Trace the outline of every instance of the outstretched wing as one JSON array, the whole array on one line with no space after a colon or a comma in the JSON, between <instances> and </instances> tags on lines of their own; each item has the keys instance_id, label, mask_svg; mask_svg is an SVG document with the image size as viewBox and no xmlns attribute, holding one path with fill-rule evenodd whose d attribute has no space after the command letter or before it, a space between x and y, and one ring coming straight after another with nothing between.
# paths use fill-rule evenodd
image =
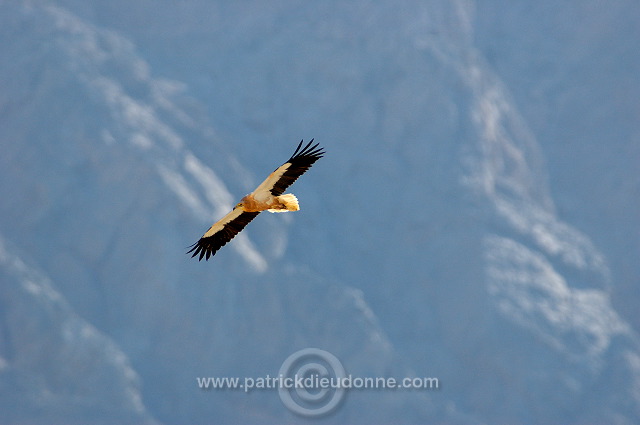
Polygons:
<instances>
[{"instance_id":1,"label":"outstretched wing","mask_svg":"<svg viewBox=\"0 0 640 425\"><path fill-rule=\"evenodd\" d=\"M258 212L244 212L242 208L236 207L236 208L212 225L199 241L192 245L187 253L193 252L192 258L199 254L199 262L204 256L207 261L212 256L223 246L232 239L252 220L260 213Z\"/></svg>"},{"instance_id":2,"label":"outstretched wing","mask_svg":"<svg viewBox=\"0 0 640 425\"><path fill-rule=\"evenodd\" d=\"M305 147L301 149L303 141L301 141L294 153L288 161L279 167L266 178L256 189L253 193L254 197L259 200L263 199L267 192L274 196L279 196L304 173L319 159L324 155L323 148L318 148L319 142L312 146L313 138Z\"/></svg>"}]
</instances>

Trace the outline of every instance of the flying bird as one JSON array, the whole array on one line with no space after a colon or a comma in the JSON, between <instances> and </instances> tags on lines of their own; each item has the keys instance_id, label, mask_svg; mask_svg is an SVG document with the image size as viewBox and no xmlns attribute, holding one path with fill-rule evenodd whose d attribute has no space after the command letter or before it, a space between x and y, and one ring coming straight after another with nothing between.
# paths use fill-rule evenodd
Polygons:
<instances>
[{"instance_id":1,"label":"flying bird","mask_svg":"<svg viewBox=\"0 0 640 425\"><path fill-rule=\"evenodd\" d=\"M296 195L282 193L291 185L319 159L325 154L323 148L318 147L319 143L313 144L313 139L302 149L303 139L289 160L275 170L251 193L243 197L233 210L211 226L199 240L191 246L187 253L193 252L192 257L199 256L199 261L204 258L207 260L212 256L223 246L237 235L252 220L262 211L277 212L298 211L300 208Z\"/></svg>"}]
</instances>

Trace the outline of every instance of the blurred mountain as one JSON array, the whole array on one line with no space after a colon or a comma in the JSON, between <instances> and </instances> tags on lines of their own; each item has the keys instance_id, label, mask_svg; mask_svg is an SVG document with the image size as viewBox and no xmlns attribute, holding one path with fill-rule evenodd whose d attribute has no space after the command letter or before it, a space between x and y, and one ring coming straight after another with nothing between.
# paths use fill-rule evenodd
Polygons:
<instances>
[{"instance_id":1,"label":"blurred mountain","mask_svg":"<svg viewBox=\"0 0 640 425\"><path fill-rule=\"evenodd\" d=\"M275 391L205 391L197 387L196 376L275 376L285 358L301 348L318 347L333 353L354 376L437 376L442 385L438 391L352 391L337 412L313 423L637 423L640 419L640 351L634 307L637 302L638 204L637 142L636 97L608 96L639 88L625 65L638 66L638 56L626 35L639 7L621 1L601 14L597 2L572 2L580 13L564 27L567 6L504 7L467 1L393 2L329 2L92 1L1 1L0 5L0 176L0 400L6 423L173 423L312 423L286 410ZM328 152L292 189L302 202L299 214L262 215L209 262L196 262L184 253L206 228L289 156L299 140L315 137ZM611 138L625 152L604 149ZM548 31L531 20L551 22Z\"/></svg>"},{"instance_id":2,"label":"blurred mountain","mask_svg":"<svg viewBox=\"0 0 640 425\"><path fill-rule=\"evenodd\" d=\"M110 339L74 313L49 280L34 267L26 264L12 253L0 239L0 270L2 281L0 288L0 304L2 308L2 354L0 391L3 396L0 402L4 423L111 423L156 424L143 406L139 389L139 379L124 353Z\"/></svg>"},{"instance_id":3,"label":"blurred mountain","mask_svg":"<svg viewBox=\"0 0 640 425\"><path fill-rule=\"evenodd\" d=\"M535 134L545 155L549 177L553 183L550 188L559 215L589 236L606 256L615 282L612 294L613 304L638 331L640 323L635 301L640 294L640 238L640 175L639 171L640 135L637 116L640 109L640 61L635 42L640 36L640 9L635 2L626 0L611 5L589 0L580 2L558 2L547 1L525 4L477 2L476 37L477 45L490 65L509 88L513 101Z\"/></svg>"}]
</instances>

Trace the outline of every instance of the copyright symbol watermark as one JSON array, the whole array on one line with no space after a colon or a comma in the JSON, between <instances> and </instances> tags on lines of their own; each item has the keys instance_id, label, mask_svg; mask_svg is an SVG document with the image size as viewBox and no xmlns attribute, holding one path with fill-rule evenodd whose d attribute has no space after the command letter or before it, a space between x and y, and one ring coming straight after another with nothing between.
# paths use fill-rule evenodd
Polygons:
<instances>
[{"instance_id":1,"label":"copyright symbol watermark","mask_svg":"<svg viewBox=\"0 0 640 425\"><path fill-rule=\"evenodd\" d=\"M282 385L278 390L281 401L292 412L305 417L318 417L333 412L339 405L346 394L345 388L330 384L344 379L346 375L344 368L339 360L332 353L316 348L307 348L291 354L280 367L279 375L284 381L286 385Z\"/></svg>"},{"instance_id":2,"label":"copyright symbol watermark","mask_svg":"<svg viewBox=\"0 0 640 425\"><path fill-rule=\"evenodd\" d=\"M240 390L246 393L257 390L277 389L282 403L293 413L306 417L318 417L335 411L343 400L347 390L381 389L388 390L439 390L441 381L436 377L410 377L398 378L391 376L359 376L347 375L342 364L332 353L316 348L306 348L291 355L284 361L277 376L266 375L257 377L221 376L201 376L196 378L198 387L204 390Z\"/></svg>"}]
</instances>

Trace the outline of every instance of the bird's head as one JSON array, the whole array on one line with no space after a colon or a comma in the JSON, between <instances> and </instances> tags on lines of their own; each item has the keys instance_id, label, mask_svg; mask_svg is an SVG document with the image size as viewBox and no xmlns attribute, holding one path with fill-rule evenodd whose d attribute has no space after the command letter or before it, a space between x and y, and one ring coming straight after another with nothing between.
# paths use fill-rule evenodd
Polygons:
<instances>
[{"instance_id":1,"label":"bird's head","mask_svg":"<svg viewBox=\"0 0 640 425\"><path fill-rule=\"evenodd\" d=\"M247 199L248 195L244 197L237 203L235 208L240 208L244 209L246 207L247 203Z\"/></svg>"}]
</instances>

